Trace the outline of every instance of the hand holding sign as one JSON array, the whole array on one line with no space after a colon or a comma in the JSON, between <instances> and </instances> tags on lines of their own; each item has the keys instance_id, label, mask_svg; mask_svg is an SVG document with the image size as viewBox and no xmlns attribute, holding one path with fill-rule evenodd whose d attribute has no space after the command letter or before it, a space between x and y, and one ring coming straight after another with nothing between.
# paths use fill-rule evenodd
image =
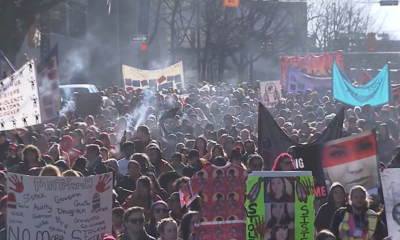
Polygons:
<instances>
[{"instance_id":1,"label":"hand holding sign","mask_svg":"<svg viewBox=\"0 0 400 240\"><path fill-rule=\"evenodd\" d=\"M102 179L101 175L99 178L99 181L97 185L96 186L96 191L100 193L101 193L111 188L109 187L111 186L107 186L110 182L112 179L112 177L110 177L110 174L106 174Z\"/></svg>"},{"instance_id":2,"label":"hand holding sign","mask_svg":"<svg viewBox=\"0 0 400 240\"><path fill-rule=\"evenodd\" d=\"M11 190L16 192L19 193L23 192L24 188L24 186L22 180L22 175L20 179L15 175L13 175L10 177L10 181L15 187L16 188L10 187Z\"/></svg>"}]
</instances>

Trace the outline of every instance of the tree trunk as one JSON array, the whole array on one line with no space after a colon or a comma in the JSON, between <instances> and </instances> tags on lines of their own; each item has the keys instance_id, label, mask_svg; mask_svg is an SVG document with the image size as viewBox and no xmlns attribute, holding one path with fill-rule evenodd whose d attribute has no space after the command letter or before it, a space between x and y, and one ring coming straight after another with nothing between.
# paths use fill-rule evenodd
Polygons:
<instances>
[{"instance_id":1,"label":"tree trunk","mask_svg":"<svg viewBox=\"0 0 400 240\"><path fill-rule=\"evenodd\" d=\"M245 68L241 66L238 66L237 68L237 72L239 83L243 82L244 80Z\"/></svg>"},{"instance_id":2,"label":"tree trunk","mask_svg":"<svg viewBox=\"0 0 400 240\"><path fill-rule=\"evenodd\" d=\"M217 82L221 82L222 83L224 79L225 62L226 57L225 57L223 49L220 49L218 53L218 70L217 74L218 74L217 78Z\"/></svg>"}]
</instances>

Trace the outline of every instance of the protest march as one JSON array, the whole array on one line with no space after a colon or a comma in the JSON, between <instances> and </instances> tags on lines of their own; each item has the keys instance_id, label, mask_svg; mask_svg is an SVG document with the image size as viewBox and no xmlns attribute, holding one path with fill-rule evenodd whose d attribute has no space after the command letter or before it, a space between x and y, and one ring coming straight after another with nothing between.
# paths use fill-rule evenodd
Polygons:
<instances>
[{"instance_id":1,"label":"protest march","mask_svg":"<svg viewBox=\"0 0 400 240\"><path fill-rule=\"evenodd\" d=\"M93 1L51 0L10 1L0 0L0 68L0 240L400 240L400 74L400 41L398 24L400 15L383 8L399 9L397 0L362 3L343 0L280 0L274 1L240 0L202 1L136 0L132 2L109 0L99 5Z\"/></svg>"}]
</instances>

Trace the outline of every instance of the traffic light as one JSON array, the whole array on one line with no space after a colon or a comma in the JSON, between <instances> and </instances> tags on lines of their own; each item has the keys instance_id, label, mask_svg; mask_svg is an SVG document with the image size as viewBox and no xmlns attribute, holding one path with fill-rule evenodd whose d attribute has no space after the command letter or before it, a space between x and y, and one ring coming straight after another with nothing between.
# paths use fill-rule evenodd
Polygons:
<instances>
[{"instance_id":1,"label":"traffic light","mask_svg":"<svg viewBox=\"0 0 400 240\"><path fill-rule=\"evenodd\" d=\"M366 42L368 52L369 51L375 51L376 49L376 34L374 33L369 33L368 32Z\"/></svg>"},{"instance_id":2,"label":"traffic light","mask_svg":"<svg viewBox=\"0 0 400 240\"><path fill-rule=\"evenodd\" d=\"M146 45L142 45L141 48L143 51L146 50L147 50L147 46Z\"/></svg>"},{"instance_id":3,"label":"traffic light","mask_svg":"<svg viewBox=\"0 0 400 240\"><path fill-rule=\"evenodd\" d=\"M380 6L395 6L399 5L399 0L380 0Z\"/></svg>"}]
</instances>

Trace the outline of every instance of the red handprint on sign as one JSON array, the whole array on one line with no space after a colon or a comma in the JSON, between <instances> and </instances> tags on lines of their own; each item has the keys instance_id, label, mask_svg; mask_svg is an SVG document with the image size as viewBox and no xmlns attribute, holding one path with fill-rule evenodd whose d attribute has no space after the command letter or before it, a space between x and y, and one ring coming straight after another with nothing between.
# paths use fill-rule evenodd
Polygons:
<instances>
[{"instance_id":1,"label":"red handprint on sign","mask_svg":"<svg viewBox=\"0 0 400 240\"><path fill-rule=\"evenodd\" d=\"M17 175L11 175L9 179L11 183L16 187L14 188L10 186L10 190L14 191L18 193L19 193L23 192L24 188L22 175L19 179Z\"/></svg>"},{"instance_id":2,"label":"red handprint on sign","mask_svg":"<svg viewBox=\"0 0 400 240\"><path fill-rule=\"evenodd\" d=\"M97 185L96 186L96 191L100 193L101 193L111 188L109 187L111 186L106 186L109 184L112 179L112 176L111 178L110 174L105 174L104 177L100 176L99 179L99 181Z\"/></svg>"}]
</instances>

